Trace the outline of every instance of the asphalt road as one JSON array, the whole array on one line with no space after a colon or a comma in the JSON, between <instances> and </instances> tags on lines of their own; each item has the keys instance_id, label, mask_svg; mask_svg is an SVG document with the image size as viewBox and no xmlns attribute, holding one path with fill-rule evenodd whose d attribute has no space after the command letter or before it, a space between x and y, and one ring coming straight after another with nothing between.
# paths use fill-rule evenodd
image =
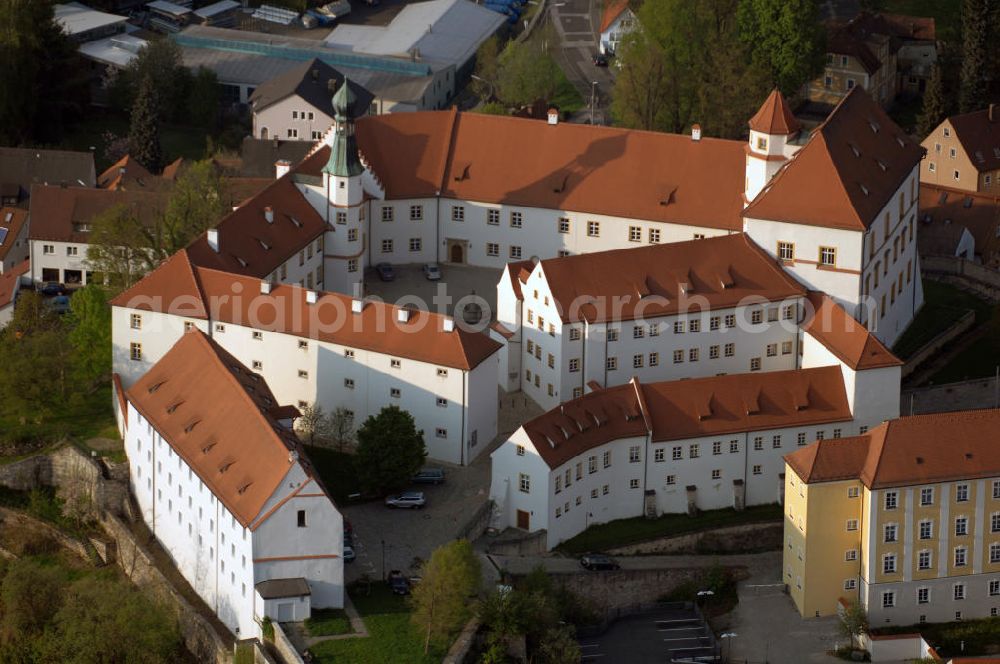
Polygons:
<instances>
[{"instance_id":1,"label":"asphalt road","mask_svg":"<svg viewBox=\"0 0 1000 664\"><path fill-rule=\"evenodd\" d=\"M613 75L610 67L598 67L593 64L593 57L598 51L598 34L601 6L600 0L549 0L549 18L560 40L560 47L555 53L556 59L570 81L577 89L588 105L588 109L575 116L574 121L589 122L591 118L589 104L594 99L594 121L601 124L607 123L610 96L613 85Z\"/></svg>"}]
</instances>

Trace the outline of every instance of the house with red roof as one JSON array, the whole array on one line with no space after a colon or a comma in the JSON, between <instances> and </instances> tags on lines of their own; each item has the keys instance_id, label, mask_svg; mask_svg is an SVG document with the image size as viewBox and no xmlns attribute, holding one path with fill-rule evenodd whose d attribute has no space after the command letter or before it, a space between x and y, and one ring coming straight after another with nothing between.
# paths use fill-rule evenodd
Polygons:
<instances>
[{"instance_id":1,"label":"house with red roof","mask_svg":"<svg viewBox=\"0 0 1000 664\"><path fill-rule=\"evenodd\" d=\"M599 49L602 54L614 55L626 36L638 27L638 19L628 0L606 0L599 27Z\"/></svg>"}]
</instances>

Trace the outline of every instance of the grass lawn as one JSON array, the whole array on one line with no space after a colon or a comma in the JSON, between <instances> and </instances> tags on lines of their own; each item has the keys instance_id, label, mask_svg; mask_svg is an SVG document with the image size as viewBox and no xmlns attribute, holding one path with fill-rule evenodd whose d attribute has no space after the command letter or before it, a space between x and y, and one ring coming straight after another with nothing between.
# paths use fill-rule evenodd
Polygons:
<instances>
[{"instance_id":1,"label":"grass lawn","mask_svg":"<svg viewBox=\"0 0 1000 664\"><path fill-rule=\"evenodd\" d=\"M925 344L952 324L968 310L976 311L976 325L986 324L994 317L995 309L987 302L947 284L930 280L923 280L925 303L910 326L895 344L893 350L898 357L905 360Z\"/></svg>"},{"instance_id":2,"label":"grass lawn","mask_svg":"<svg viewBox=\"0 0 1000 664\"><path fill-rule=\"evenodd\" d=\"M685 514L668 514L655 519L640 517L618 520L592 526L573 538L559 545L558 549L567 554L574 555L636 543L664 536L676 535L735 525L780 520L783 514L781 505L774 504L749 507L741 512L730 509L703 511L695 517L690 517Z\"/></svg>"},{"instance_id":3,"label":"grass lawn","mask_svg":"<svg viewBox=\"0 0 1000 664\"><path fill-rule=\"evenodd\" d=\"M560 67L559 70L560 78L555 96L550 102L559 108L561 112L565 114L577 112L585 107L585 103L579 92L570 82Z\"/></svg>"},{"instance_id":4,"label":"grass lawn","mask_svg":"<svg viewBox=\"0 0 1000 664\"><path fill-rule=\"evenodd\" d=\"M362 492L356 469L356 459L353 455L322 447L306 446L306 452L334 500L339 503L345 504L351 500L348 496Z\"/></svg>"},{"instance_id":5,"label":"grass lawn","mask_svg":"<svg viewBox=\"0 0 1000 664\"><path fill-rule=\"evenodd\" d=\"M64 138L62 148L84 151L95 148L95 164L98 174L112 164L104 156L105 142L103 138L104 132L109 131L117 137L127 137L129 128L127 119L111 114L98 112L90 116L79 124ZM203 158L206 154L208 132L202 128L167 124L161 128L161 142L167 163L182 157L195 160Z\"/></svg>"},{"instance_id":6,"label":"grass lawn","mask_svg":"<svg viewBox=\"0 0 1000 664\"><path fill-rule=\"evenodd\" d=\"M321 642L310 649L314 657L313 661L322 664L344 663L357 664L429 664L440 662L445 653L432 649L429 655L423 653L423 638L419 631L410 621L410 610L405 598L394 595L384 583L372 583L370 595L365 595L363 587L352 586L349 590L352 601L364 620L370 636L365 638L353 638Z\"/></svg>"},{"instance_id":7,"label":"grass lawn","mask_svg":"<svg viewBox=\"0 0 1000 664\"><path fill-rule=\"evenodd\" d=\"M990 331L973 343L952 359L950 363L931 377L931 381L936 384L940 384L978 378L993 377L1000 363L1000 319L995 319L989 322Z\"/></svg>"},{"instance_id":8,"label":"grass lawn","mask_svg":"<svg viewBox=\"0 0 1000 664\"><path fill-rule=\"evenodd\" d=\"M309 635L314 636L324 636L346 634L352 631L349 618L343 610L339 609L318 609L311 612L311 617L305 621L305 628Z\"/></svg>"},{"instance_id":9,"label":"grass lawn","mask_svg":"<svg viewBox=\"0 0 1000 664\"><path fill-rule=\"evenodd\" d=\"M11 439L26 438L54 442L65 437L78 443L94 437L119 438L114 418L110 382L88 394L82 393L74 396L66 402L65 407L53 417L46 418L40 423L30 422L22 423L12 416L0 416L0 438ZM13 460L4 458L3 462Z\"/></svg>"},{"instance_id":10,"label":"grass lawn","mask_svg":"<svg viewBox=\"0 0 1000 664\"><path fill-rule=\"evenodd\" d=\"M933 17L935 21L937 39L956 45L959 43L961 31L960 14L961 0L887 0L883 3L885 13L906 14L916 16Z\"/></svg>"},{"instance_id":11,"label":"grass lawn","mask_svg":"<svg viewBox=\"0 0 1000 664\"><path fill-rule=\"evenodd\" d=\"M988 618L976 620L964 620L960 622L942 623L928 623L905 626L897 626L872 629L873 633L879 635L888 635L906 633L919 633L945 660L962 655L973 657L992 653L992 648L1000 642L1000 618Z\"/></svg>"}]
</instances>

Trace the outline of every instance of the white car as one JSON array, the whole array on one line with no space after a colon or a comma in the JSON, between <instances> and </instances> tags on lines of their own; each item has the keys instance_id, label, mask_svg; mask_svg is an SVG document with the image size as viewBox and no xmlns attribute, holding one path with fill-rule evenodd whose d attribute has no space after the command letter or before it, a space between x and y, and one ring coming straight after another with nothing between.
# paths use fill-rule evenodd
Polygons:
<instances>
[{"instance_id":1,"label":"white car","mask_svg":"<svg viewBox=\"0 0 1000 664\"><path fill-rule=\"evenodd\" d=\"M385 500L386 506L396 508L412 508L419 509L424 507L426 501L423 492L409 491L388 496Z\"/></svg>"},{"instance_id":2,"label":"white car","mask_svg":"<svg viewBox=\"0 0 1000 664\"><path fill-rule=\"evenodd\" d=\"M423 265L423 271L427 280L436 281L441 279L441 273L440 266L435 263L431 263Z\"/></svg>"}]
</instances>

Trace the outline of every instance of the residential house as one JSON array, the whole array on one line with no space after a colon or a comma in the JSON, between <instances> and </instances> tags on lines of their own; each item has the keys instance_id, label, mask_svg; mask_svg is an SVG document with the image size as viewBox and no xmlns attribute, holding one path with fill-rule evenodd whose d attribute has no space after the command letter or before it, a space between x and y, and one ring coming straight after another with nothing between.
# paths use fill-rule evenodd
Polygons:
<instances>
[{"instance_id":1,"label":"residential house","mask_svg":"<svg viewBox=\"0 0 1000 664\"><path fill-rule=\"evenodd\" d=\"M332 102L333 95L345 81L343 74L321 60L314 58L262 84L254 90L249 99L253 121L252 135L262 140L275 139L294 141L318 141L333 123L334 113ZM351 89L358 99L359 109L370 110L374 97L370 92L354 82L350 82Z\"/></svg>"},{"instance_id":2,"label":"residential house","mask_svg":"<svg viewBox=\"0 0 1000 664\"><path fill-rule=\"evenodd\" d=\"M884 109L892 104L899 93L922 94L937 58L935 19L903 15L862 12L847 22L832 22L828 24L826 64L823 73L804 87L804 95L809 102L828 109L840 102L855 87L863 87Z\"/></svg>"},{"instance_id":3,"label":"residential house","mask_svg":"<svg viewBox=\"0 0 1000 664\"><path fill-rule=\"evenodd\" d=\"M96 176L93 154L89 152L81 152L27 148L0 147L0 206L17 206L27 208L30 191L33 185L46 184L79 187L95 187Z\"/></svg>"},{"instance_id":4,"label":"residential house","mask_svg":"<svg viewBox=\"0 0 1000 664\"><path fill-rule=\"evenodd\" d=\"M29 257L28 226L27 222L28 212L22 208L0 207L0 274L3 274L24 263Z\"/></svg>"},{"instance_id":5,"label":"residential house","mask_svg":"<svg viewBox=\"0 0 1000 664\"><path fill-rule=\"evenodd\" d=\"M991 103L988 108L979 111L952 116L946 119L925 138L922 144L928 154L920 174L921 182L976 193L1000 196L1000 108Z\"/></svg>"},{"instance_id":6,"label":"residential house","mask_svg":"<svg viewBox=\"0 0 1000 664\"><path fill-rule=\"evenodd\" d=\"M19 292L24 280L23 278L29 271L29 263L25 261L0 274L0 329L7 325L13 317L14 308Z\"/></svg>"},{"instance_id":7,"label":"residential house","mask_svg":"<svg viewBox=\"0 0 1000 664\"><path fill-rule=\"evenodd\" d=\"M194 591L238 638L262 637L261 624L265 617L278 621L301 621L310 617L312 609L344 607L343 519L290 427L295 409L281 408L266 381L197 329L181 336L142 378L123 391L116 380L118 417L128 458L130 485L143 521Z\"/></svg>"},{"instance_id":8,"label":"residential house","mask_svg":"<svg viewBox=\"0 0 1000 664\"><path fill-rule=\"evenodd\" d=\"M804 617L836 615L840 601L857 600L866 611L871 625L905 625L985 618L1000 615L1000 462L993 436L1000 421L999 410L976 410L913 416L890 420L862 435L818 442L785 456L785 536L783 576L795 605Z\"/></svg>"},{"instance_id":9,"label":"residential house","mask_svg":"<svg viewBox=\"0 0 1000 664\"><path fill-rule=\"evenodd\" d=\"M638 20L636 14L630 6L630 0L609 0L604 7L599 28L599 49L601 53L611 55L615 54L626 36L638 27Z\"/></svg>"}]
</instances>

